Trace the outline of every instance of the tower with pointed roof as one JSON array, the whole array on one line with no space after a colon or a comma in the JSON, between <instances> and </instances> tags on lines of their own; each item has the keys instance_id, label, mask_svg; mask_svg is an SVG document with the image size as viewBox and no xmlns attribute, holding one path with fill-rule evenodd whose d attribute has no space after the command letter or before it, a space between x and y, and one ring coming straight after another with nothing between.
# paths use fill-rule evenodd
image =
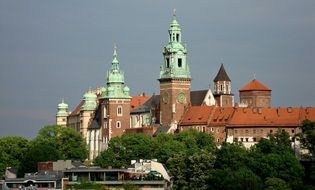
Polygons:
<instances>
[{"instance_id":1,"label":"tower with pointed roof","mask_svg":"<svg viewBox=\"0 0 315 190\"><path fill-rule=\"evenodd\" d=\"M271 107L271 92L272 90L266 86L266 85L255 79L254 79L242 87L239 91L240 95L240 103L249 107Z\"/></svg>"},{"instance_id":2,"label":"tower with pointed roof","mask_svg":"<svg viewBox=\"0 0 315 190\"><path fill-rule=\"evenodd\" d=\"M190 101L191 77L189 67L187 60L187 48L183 45L182 40L181 28L179 24L176 19L175 10L173 14L173 19L170 24L168 32L168 41L167 45L163 49L163 55L164 59L162 64L160 68L160 75L159 79L160 85L160 123L164 126L169 126L178 123L186 108Z\"/></svg>"},{"instance_id":3,"label":"tower with pointed roof","mask_svg":"<svg viewBox=\"0 0 315 190\"><path fill-rule=\"evenodd\" d=\"M118 136L122 134L126 129L130 127L130 106L131 96L129 95L130 89L125 83L124 76L124 72L120 69L119 64L117 50L116 45L114 48L113 58L111 68L107 73L107 78L106 76L107 83L106 87L102 88L101 97L100 96L101 102L101 116L102 114L101 124L103 127L102 135L104 144L107 144L112 137Z\"/></svg>"},{"instance_id":4,"label":"tower with pointed roof","mask_svg":"<svg viewBox=\"0 0 315 190\"><path fill-rule=\"evenodd\" d=\"M216 101L216 105L220 107L233 107L234 105L234 96L231 92L231 81L228 75L225 70L223 63L222 63L218 72L216 76L213 81L214 83L214 97Z\"/></svg>"},{"instance_id":5,"label":"tower with pointed roof","mask_svg":"<svg viewBox=\"0 0 315 190\"><path fill-rule=\"evenodd\" d=\"M62 99L61 103L58 104L58 110L56 116L56 125L65 126L67 125L67 118L69 114L68 109L68 103L67 105L64 101L64 99Z\"/></svg>"}]
</instances>

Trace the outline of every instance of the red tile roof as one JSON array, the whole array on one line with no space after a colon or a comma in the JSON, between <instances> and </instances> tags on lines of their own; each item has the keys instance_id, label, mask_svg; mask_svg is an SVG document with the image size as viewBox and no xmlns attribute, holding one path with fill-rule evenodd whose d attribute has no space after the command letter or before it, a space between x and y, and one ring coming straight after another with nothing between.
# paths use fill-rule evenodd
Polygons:
<instances>
[{"instance_id":1,"label":"red tile roof","mask_svg":"<svg viewBox=\"0 0 315 190\"><path fill-rule=\"evenodd\" d=\"M274 127L299 126L303 120L309 119L307 120L315 121L315 107L299 107L291 108L293 107L279 108L243 108L239 107L237 108L229 107L223 108L211 106L191 106L186 112L183 116L180 122L181 127L182 126L205 125L214 126L243 127L258 127L262 126L267 127L269 126Z\"/></svg>"},{"instance_id":2,"label":"red tile roof","mask_svg":"<svg viewBox=\"0 0 315 190\"><path fill-rule=\"evenodd\" d=\"M271 91L271 89L270 89L265 85L259 81L255 79L253 80L252 81L248 83L239 90L240 91Z\"/></svg>"},{"instance_id":3,"label":"red tile roof","mask_svg":"<svg viewBox=\"0 0 315 190\"><path fill-rule=\"evenodd\" d=\"M300 117L301 113L301 108L293 108L290 107L286 108L236 108L232 118L229 123L228 126L232 126L236 127L238 126L242 127L247 126L275 126L279 127L284 126L299 126L301 122L302 122Z\"/></svg>"},{"instance_id":4,"label":"red tile roof","mask_svg":"<svg viewBox=\"0 0 315 190\"><path fill-rule=\"evenodd\" d=\"M216 107L210 121L210 125L213 126L220 126L228 124L233 114L235 109L232 107L226 107L222 108L220 107Z\"/></svg>"},{"instance_id":5,"label":"red tile roof","mask_svg":"<svg viewBox=\"0 0 315 190\"><path fill-rule=\"evenodd\" d=\"M208 123L208 121L213 109L216 108L213 106L191 106L186 112L183 116L180 122L180 125L184 126L187 125L196 125L200 124L207 125Z\"/></svg>"},{"instance_id":6,"label":"red tile roof","mask_svg":"<svg viewBox=\"0 0 315 190\"><path fill-rule=\"evenodd\" d=\"M150 96L133 96L131 100L130 107L131 105L131 111L136 108L142 105L147 101L149 100Z\"/></svg>"}]
</instances>

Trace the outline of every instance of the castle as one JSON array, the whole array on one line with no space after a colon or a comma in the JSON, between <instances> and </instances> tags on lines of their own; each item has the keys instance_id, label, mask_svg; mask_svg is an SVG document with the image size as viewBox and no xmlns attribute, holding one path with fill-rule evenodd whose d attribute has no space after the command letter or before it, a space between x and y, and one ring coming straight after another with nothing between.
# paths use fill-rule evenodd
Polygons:
<instances>
[{"instance_id":1,"label":"castle","mask_svg":"<svg viewBox=\"0 0 315 190\"><path fill-rule=\"evenodd\" d=\"M68 109L68 105L63 100L58 106L56 117L56 124L73 128L81 134L86 141L89 151L89 159L93 160L102 150L106 149L111 138L121 135L126 132L153 135L163 132L172 133L189 128L194 128L202 132L213 133L216 143L240 141L246 146L250 146L268 135L280 129L285 130L292 136L298 132L301 122L306 119L315 121L315 107L283 108L271 108L271 89L256 79L251 81L239 90L240 102L236 104L232 90L231 80L222 64L213 81L214 85L213 94L211 89L191 91L191 76L187 56L187 50L182 41L181 28L174 15L168 30L168 42L163 49L163 62L160 68L159 82L160 86L160 94L149 96L144 95L136 96L130 96L130 88L125 84L124 73L120 68L116 45L114 49L113 58L111 65L111 69L107 71L106 86L94 90L90 90L85 93L81 101L71 113Z\"/></svg>"}]
</instances>

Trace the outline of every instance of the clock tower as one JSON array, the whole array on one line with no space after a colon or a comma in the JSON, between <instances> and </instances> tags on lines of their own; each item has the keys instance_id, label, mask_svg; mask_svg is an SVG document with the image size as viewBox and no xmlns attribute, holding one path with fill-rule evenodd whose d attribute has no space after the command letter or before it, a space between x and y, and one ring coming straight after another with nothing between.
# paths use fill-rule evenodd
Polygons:
<instances>
[{"instance_id":1,"label":"clock tower","mask_svg":"<svg viewBox=\"0 0 315 190\"><path fill-rule=\"evenodd\" d=\"M190 101L191 77L189 67L187 61L187 49L182 43L181 29L176 19L175 10L173 16L168 32L168 41L167 45L163 49L163 55L164 59L161 67L159 80L160 84L160 123L164 126L172 126L176 125L179 121Z\"/></svg>"}]
</instances>

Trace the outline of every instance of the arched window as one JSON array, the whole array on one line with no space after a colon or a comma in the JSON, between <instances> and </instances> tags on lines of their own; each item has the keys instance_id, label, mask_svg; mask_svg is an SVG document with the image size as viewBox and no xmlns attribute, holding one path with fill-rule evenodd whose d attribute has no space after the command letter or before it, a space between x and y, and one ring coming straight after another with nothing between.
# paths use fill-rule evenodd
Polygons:
<instances>
[{"instance_id":1,"label":"arched window","mask_svg":"<svg viewBox=\"0 0 315 190\"><path fill-rule=\"evenodd\" d=\"M122 116L123 114L123 110L122 106L118 106L117 109L117 116Z\"/></svg>"},{"instance_id":2,"label":"arched window","mask_svg":"<svg viewBox=\"0 0 315 190\"><path fill-rule=\"evenodd\" d=\"M121 123L122 122L118 121L116 123L116 128L121 128Z\"/></svg>"}]
</instances>

